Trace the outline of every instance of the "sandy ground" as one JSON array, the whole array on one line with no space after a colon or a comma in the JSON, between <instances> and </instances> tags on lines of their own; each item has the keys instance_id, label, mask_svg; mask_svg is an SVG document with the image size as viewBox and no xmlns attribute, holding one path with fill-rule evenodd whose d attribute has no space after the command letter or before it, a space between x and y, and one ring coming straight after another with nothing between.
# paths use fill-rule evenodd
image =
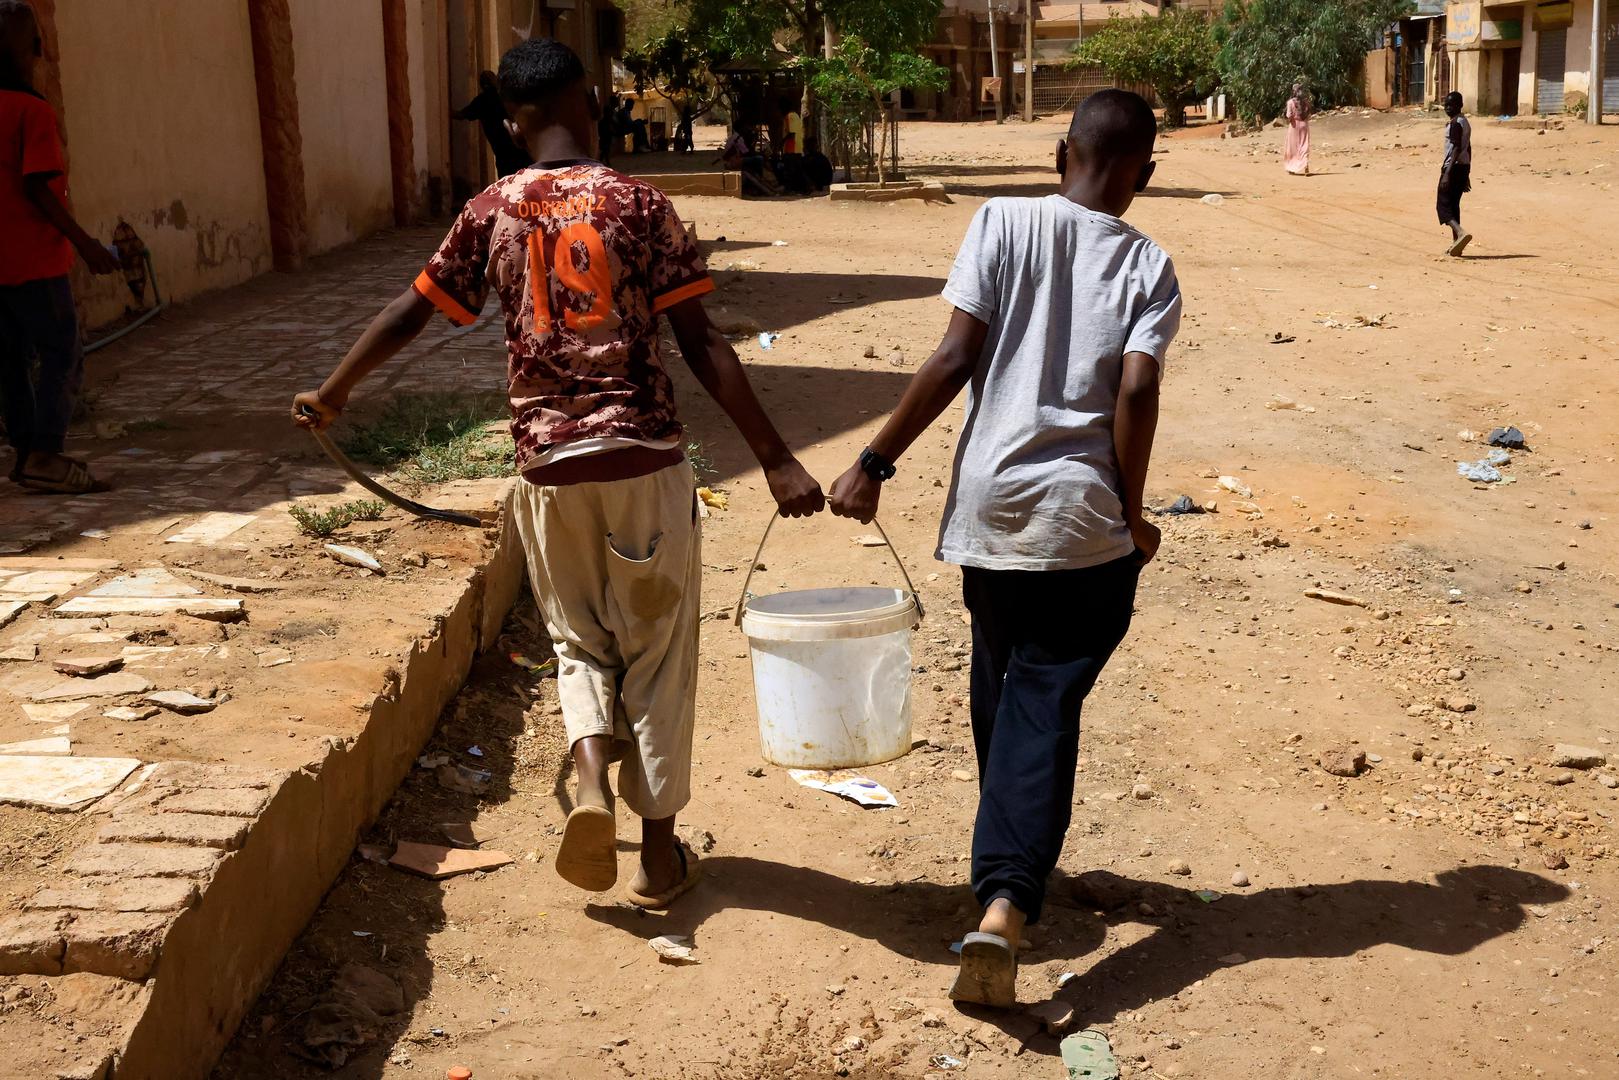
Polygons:
<instances>
[{"instance_id":1,"label":"sandy ground","mask_svg":"<svg viewBox=\"0 0 1619 1080\"><path fill-rule=\"evenodd\" d=\"M1217 513L1165 520L1163 554L1143 579L1134 629L1088 702L1074 822L1046 921L1031 930L1019 999L1071 1003L1078 1023L1107 1031L1130 1077L1617 1076L1615 923L1617 763L1582 771L1550 764L1556 742L1617 752L1619 510L1612 441L1619 430L1613 131L1477 128L1470 258L1448 261L1432 206L1441 127L1431 116L1325 118L1316 128L1316 177L1286 177L1275 132L1237 141L1194 135L1165 142L1156 184L1130 216L1177 259L1188 311L1170 366L1149 499L1215 501ZM732 502L708 520L696 796L683 819L706 853L704 886L665 917L570 891L549 866L568 801L554 689L493 654L446 717L432 748L495 773L485 796L443 791L424 770L407 782L368 841L436 840L440 821L466 822L514 864L433 884L356 857L219 1067L220 1078L322 1075L295 1054L318 999L342 964L363 963L399 982L405 1004L336 1076L433 1076L460 1062L482 1077L1061 1077L1056 1041L1025 1013L958 1012L946 999L953 940L972 923L966 857L975 802L957 573L930 560L958 418L949 414L917 443L885 495L883 515L929 606L915 655L915 752L867 772L896 792L898 810L862 810L760 766L746 644L727 614L770 508L759 477L733 432L685 378L683 408ZM811 468L828 484L856 454L943 330L948 311L936 296L970 216L986 196L1046 194L1058 124L907 127L910 172L946 181L952 206L687 201L723 286L713 306L734 329L763 397ZM828 517L778 530L754 590L894 580L880 553L850 542L863 528ZM1529 439L1494 487L1459 479L1455 462L1485 456L1477 434L1511 422ZM662 965L646 942L659 934L692 934L700 964ZM1358 778L1328 775L1317 756L1344 746L1368 755ZM517 612L506 651L543 655L530 612ZM1303 595L1318 586L1355 595L1367 606L1336 606ZM769 353L744 335L762 328L783 334Z\"/></svg>"}]
</instances>

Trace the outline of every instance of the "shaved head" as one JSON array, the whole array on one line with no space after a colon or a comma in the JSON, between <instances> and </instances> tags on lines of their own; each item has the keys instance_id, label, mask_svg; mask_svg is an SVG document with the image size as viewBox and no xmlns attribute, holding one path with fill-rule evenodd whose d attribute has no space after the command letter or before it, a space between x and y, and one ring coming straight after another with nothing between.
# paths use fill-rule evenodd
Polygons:
<instances>
[{"instance_id":1,"label":"shaved head","mask_svg":"<svg viewBox=\"0 0 1619 1080\"><path fill-rule=\"evenodd\" d=\"M1067 135L1070 152L1089 165L1103 165L1150 157L1157 132L1157 122L1150 106L1140 95L1125 90L1107 89L1089 96L1076 109Z\"/></svg>"}]
</instances>

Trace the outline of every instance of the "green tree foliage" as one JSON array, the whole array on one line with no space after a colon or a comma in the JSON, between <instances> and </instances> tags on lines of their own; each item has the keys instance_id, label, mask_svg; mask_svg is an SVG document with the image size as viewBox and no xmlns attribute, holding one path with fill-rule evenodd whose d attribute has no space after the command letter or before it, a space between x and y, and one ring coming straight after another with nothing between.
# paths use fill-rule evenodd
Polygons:
<instances>
[{"instance_id":1,"label":"green tree foliage","mask_svg":"<svg viewBox=\"0 0 1619 1080\"><path fill-rule=\"evenodd\" d=\"M825 109L833 142L846 149L858 143L861 129L874 122L880 133L873 148L879 183L886 181L884 160L886 156L888 127L883 121L885 99L899 89L944 89L949 83L949 71L913 52L889 51L875 47L856 34L846 34L836 47L830 59L809 58L805 64L811 73L810 86Z\"/></svg>"},{"instance_id":2,"label":"green tree foliage","mask_svg":"<svg viewBox=\"0 0 1619 1080\"><path fill-rule=\"evenodd\" d=\"M807 58L821 55L824 21L829 17L838 35L856 35L875 50L892 53L912 51L932 36L942 0L685 0L690 30L712 51L734 57L761 58L776 47L785 47Z\"/></svg>"},{"instance_id":3,"label":"green tree foliage","mask_svg":"<svg viewBox=\"0 0 1619 1080\"><path fill-rule=\"evenodd\" d=\"M1305 81L1317 106L1330 107L1359 99L1364 60L1376 33L1416 8L1412 0L1229 0L1214 32L1220 46L1218 63L1223 85L1239 116L1260 122L1282 114L1294 82Z\"/></svg>"},{"instance_id":4,"label":"green tree foliage","mask_svg":"<svg viewBox=\"0 0 1619 1080\"><path fill-rule=\"evenodd\" d=\"M1165 110L1165 126L1174 128L1183 125L1185 107L1209 95L1217 81L1217 45L1208 20L1204 12L1170 8L1158 17L1116 17L1094 30L1088 30L1085 40L1075 48L1072 64L1100 66L1121 82L1150 85Z\"/></svg>"}]
</instances>

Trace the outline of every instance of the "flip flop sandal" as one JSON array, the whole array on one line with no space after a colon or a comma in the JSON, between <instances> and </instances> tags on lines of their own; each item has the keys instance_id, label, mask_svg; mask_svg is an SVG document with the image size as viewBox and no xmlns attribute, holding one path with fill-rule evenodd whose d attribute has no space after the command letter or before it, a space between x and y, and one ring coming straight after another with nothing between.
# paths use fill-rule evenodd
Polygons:
<instances>
[{"instance_id":1,"label":"flip flop sandal","mask_svg":"<svg viewBox=\"0 0 1619 1080\"><path fill-rule=\"evenodd\" d=\"M1453 245L1448 249L1448 255L1455 257L1460 257L1472 241L1473 237L1471 233L1464 233L1464 235L1455 241Z\"/></svg>"},{"instance_id":2,"label":"flip flop sandal","mask_svg":"<svg viewBox=\"0 0 1619 1080\"><path fill-rule=\"evenodd\" d=\"M66 475L60 479L38 476L23 471L15 480L19 485L31 491L50 494L82 495L106 489L91 474L88 468L79 461L68 459L69 467Z\"/></svg>"},{"instance_id":3,"label":"flip flop sandal","mask_svg":"<svg viewBox=\"0 0 1619 1080\"><path fill-rule=\"evenodd\" d=\"M679 881L667 890L657 895L642 894L632 888L627 890L626 897L632 903L642 908L655 911L667 909L676 900L694 888L701 876L700 863L696 854L683 842L677 842L676 851L681 863L682 875Z\"/></svg>"},{"instance_id":4,"label":"flip flop sandal","mask_svg":"<svg viewBox=\"0 0 1619 1080\"><path fill-rule=\"evenodd\" d=\"M948 995L951 1000L1002 1008L1013 1007L1016 1003L1017 958L1011 943L1002 936L978 932L965 935L960 955L960 968Z\"/></svg>"},{"instance_id":5,"label":"flip flop sandal","mask_svg":"<svg viewBox=\"0 0 1619 1080\"><path fill-rule=\"evenodd\" d=\"M556 870L563 879L583 890L590 892L602 892L612 888L617 879L616 821L611 811L598 806L581 806L575 808L567 818L562 841L555 859Z\"/></svg>"}]
</instances>

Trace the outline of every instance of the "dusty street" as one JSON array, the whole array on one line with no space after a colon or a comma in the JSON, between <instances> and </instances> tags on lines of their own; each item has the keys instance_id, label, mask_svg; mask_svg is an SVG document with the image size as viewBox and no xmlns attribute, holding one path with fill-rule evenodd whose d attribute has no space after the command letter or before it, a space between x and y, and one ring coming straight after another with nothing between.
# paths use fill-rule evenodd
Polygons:
<instances>
[{"instance_id":1,"label":"dusty street","mask_svg":"<svg viewBox=\"0 0 1619 1080\"><path fill-rule=\"evenodd\" d=\"M1164 519L1165 547L1143 580L1133 631L1087 704L1078 803L1049 917L1030 931L1019 1000L1070 1002L1077 1024L1107 1031L1130 1077L1619 1076L1615 994L1619 637L1619 499L1613 457L1619 418L1615 131L1477 128L1469 258L1448 261L1433 210L1439 122L1405 114L1319 122L1314 178L1284 175L1274 132L1241 141L1182 136L1165 142L1155 185L1130 216L1177 260L1188 313L1171 361L1149 500L1214 502L1215 513ZM914 753L866 772L896 793L898 810L862 810L760 765L745 640L727 619L768 513L768 496L740 441L687 377L682 406L731 503L708 518L696 797L683 820L707 852L702 888L662 918L569 890L550 867L567 801L554 690L508 662L506 651L544 656L523 608L443 721L431 748L462 760L475 744L497 780L483 800L413 775L367 840L435 840L437 822L462 821L517 861L491 873L430 883L356 857L218 1068L219 1078L323 1075L294 1054L308 1009L344 962L369 964L403 984L405 1009L336 1076L436 1076L460 1062L482 1077L1060 1077L1056 1040L1025 1014L960 1013L945 1000L953 942L971 923L966 857L975 797L957 573L930 558L959 418L951 414L920 441L885 494L883 516L929 607L917 637ZM945 181L952 205L678 200L707 243L721 288L711 307L736 337L768 407L825 485L851 461L942 332L948 311L937 295L969 217L986 196L1046 194L1058 123L906 128L909 172ZM882 552L853 544L861 526L827 517L777 530L753 591L894 579ZM1485 457L1481 434L1510 423L1528 437L1494 486L1460 479L1455 464ZM662 965L647 939L692 934L699 964ZM1569 770L1551 763L1558 742L1598 748L1608 766ZM1317 758L1343 747L1366 755L1360 776L1329 775ZM1307 588L1352 594L1364 607L1306 598ZM769 353L753 340L759 329L782 333Z\"/></svg>"}]
</instances>

